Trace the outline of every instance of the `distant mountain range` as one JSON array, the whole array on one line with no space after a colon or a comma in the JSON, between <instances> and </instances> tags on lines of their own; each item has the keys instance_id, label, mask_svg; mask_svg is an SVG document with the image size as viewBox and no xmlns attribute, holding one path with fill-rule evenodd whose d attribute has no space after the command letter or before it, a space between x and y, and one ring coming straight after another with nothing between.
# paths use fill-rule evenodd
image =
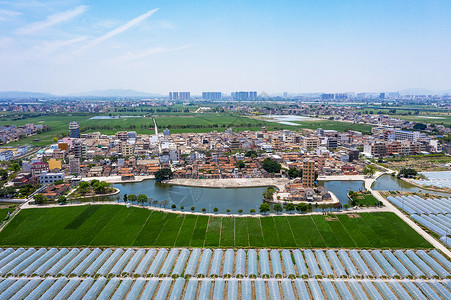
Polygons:
<instances>
[{"instance_id":1,"label":"distant mountain range","mask_svg":"<svg viewBox=\"0 0 451 300\"><path fill-rule=\"evenodd\" d=\"M34 98L42 99L66 97L99 97L103 98L112 97L110 98L117 97L163 97L164 95L139 91L128 89L109 89L105 90L95 90L87 92L73 93L66 95L56 95L48 93L44 93L23 91L0 91L0 99L30 99ZM451 90L438 91L434 91L426 89L414 88L397 91L402 95L436 95L451 94ZM320 93L302 93L296 95L308 95L310 96L316 94L320 95ZM376 95L379 93L373 93ZM279 96L279 94L273 94Z\"/></svg>"},{"instance_id":2,"label":"distant mountain range","mask_svg":"<svg viewBox=\"0 0 451 300\"><path fill-rule=\"evenodd\" d=\"M0 92L0 99L23 99L38 98L43 99L47 98L68 97L163 97L160 94L150 93L132 90L116 89L109 89L107 90L95 90L87 92L78 93L74 93L66 95L56 95L48 93L31 92L21 91L6 91Z\"/></svg>"},{"instance_id":3,"label":"distant mountain range","mask_svg":"<svg viewBox=\"0 0 451 300\"><path fill-rule=\"evenodd\" d=\"M402 95L437 95L450 94L451 92L451 90L437 91L430 90L426 89L416 88L410 88L412 89L407 89L401 90L398 92Z\"/></svg>"},{"instance_id":4,"label":"distant mountain range","mask_svg":"<svg viewBox=\"0 0 451 300\"><path fill-rule=\"evenodd\" d=\"M81 97L87 96L100 97L160 97L163 95L151 93L138 91L129 89L126 90L122 89L109 89L107 90L95 90L87 92L69 94L68 96Z\"/></svg>"},{"instance_id":5,"label":"distant mountain range","mask_svg":"<svg viewBox=\"0 0 451 300\"><path fill-rule=\"evenodd\" d=\"M18 99L23 98L21 99L34 98L51 98L56 96L49 93L30 92L22 91L0 91L0 99Z\"/></svg>"}]
</instances>

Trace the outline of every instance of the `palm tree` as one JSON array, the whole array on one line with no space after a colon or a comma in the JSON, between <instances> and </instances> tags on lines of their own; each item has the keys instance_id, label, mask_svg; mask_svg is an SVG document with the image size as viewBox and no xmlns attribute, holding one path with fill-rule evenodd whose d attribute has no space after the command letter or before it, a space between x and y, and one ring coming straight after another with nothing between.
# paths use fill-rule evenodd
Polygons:
<instances>
[{"instance_id":1,"label":"palm tree","mask_svg":"<svg viewBox=\"0 0 451 300\"><path fill-rule=\"evenodd\" d=\"M160 203L159 202L158 200L153 200L152 203L153 204L156 206Z\"/></svg>"}]
</instances>

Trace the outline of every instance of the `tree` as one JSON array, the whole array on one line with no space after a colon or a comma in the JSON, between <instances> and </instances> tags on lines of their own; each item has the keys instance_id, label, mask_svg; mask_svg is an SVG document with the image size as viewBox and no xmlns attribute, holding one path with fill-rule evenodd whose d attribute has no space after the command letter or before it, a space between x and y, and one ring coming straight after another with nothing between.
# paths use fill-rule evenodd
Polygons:
<instances>
[{"instance_id":1,"label":"tree","mask_svg":"<svg viewBox=\"0 0 451 300\"><path fill-rule=\"evenodd\" d=\"M260 212L260 213L264 213L269 212L270 209L268 203L262 203L259 208Z\"/></svg>"},{"instance_id":2,"label":"tree","mask_svg":"<svg viewBox=\"0 0 451 300\"><path fill-rule=\"evenodd\" d=\"M128 201L128 197L127 194L124 194L123 197L123 201L126 203Z\"/></svg>"},{"instance_id":3,"label":"tree","mask_svg":"<svg viewBox=\"0 0 451 300\"><path fill-rule=\"evenodd\" d=\"M108 186L109 188L110 184L104 181L98 181L92 185L93 189L94 190L96 194L105 194L108 190Z\"/></svg>"},{"instance_id":4,"label":"tree","mask_svg":"<svg viewBox=\"0 0 451 300\"><path fill-rule=\"evenodd\" d=\"M274 199L273 198L273 194L277 191L272 187L268 187L263 193L263 198L270 200Z\"/></svg>"},{"instance_id":5,"label":"tree","mask_svg":"<svg viewBox=\"0 0 451 300\"><path fill-rule=\"evenodd\" d=\"M226 212L229 213L230 213L230 209L227 209Z\"/></svg>"},{"instance_id":6,"label":"tree","mask_svg":"<svg viewBox=\"0 0 451 300\"><path fill-rule=\"evenodd\" d=\"M9 169L15 172L19 171L20 169L20 165L17 163L13 163L10 167Z\"/></svg>"},{"instance_id":7,"label":"tree","mask_svg":"<svg viewBox=\"0 0 451 300\"><path fill-rule=\"evenodd\" d=\"M184 206L180 206L180 209L183 210L184 210Z\"/></svg>"},{"instance_id":8,"label":"tree","mask_svg":"<svg viewBox=\"0 0 451 300\"><path fill-rule=\"evenodd\" d=\"M2 180L6 180L8 178L8 174L7 170L3 169L0 169L0 179Z\"/></svg>"},{"instance_id":9,"label":"tree","mask_svg":"<svg viewBox=\"0 0 451 300\"><path fill-rule=\"evenodd\" d=\"M291 167L288 171L288 176L291 178L295 178L302 177L302 170L298 170L297 168L293 167Z\"/></svg>"},{"instance_id":10,"label":"tree","mask_svg":"<svg viewBox=\"0 0 451 300\"><path fill-rule=\"evenodd\" d=\"M59 139L58 137L55 137L52 139L54 143L57 143Z\"/></svg>"},{"instance_id":11,"label":"tree","mask_svg":"<svg viewBox=\"0 0 451 300\"><path fill-rule=\"evenodd\" d=\"M194 211L195 209L195 207L193 205L191 208L191 211Z\"/></svg>"},{"instance_id":12,"label":"tree","mask_svg":"<svg viewBox=\"0 0 451 300\"><path fill-rule=\"evenodd\" d=\"M403 168L399 171L398 176L399 177L409 177L416 176L418 173L415 169L411 168Z\"/></svg>"},{"instance_id":13,"label":"tree","mask_svg":"<svg viewBox=\"0 0 451 300\"><path fill-rule=\"evenodd\" d=\"M306 212L308 209L308 207L306 203L298 203L296 206L296 210L299 212Z\"/></svg>"},{"instance_id":14,"label":"tree","mask_svg":"<svg viewBox=\"0 0 451 300\"><path fill-rule=\"evenodd\" d=\"M95 185L96 184L100 181L96 179L94 179L90 181L90 184L93 188Z\"/></svg>"},{"instance_id":15,"label":"tree","mask_svg":"<svg viewBox=\"0 0 451 300\"><path fill-rule=\"evenodd\" d=\"M132 194L128 195L128 200L131 202L136 202L137 200L137 196L135 194Z\"/></svg>"},{"instance_id":16,"label":"tree","mask_svg":"<svg viewBox=\"0 0 451 300\"><path fill-rule=\"evenodd\" d=\"M238 212L240 214L244 211L241 209L239 209Z\"/></svg>"},{"instance_id":17,"label":"tree","mask_svg":"<svg viewBox=\"0 0 451 300\"><path fill-rule=\"evenodd\" d=\"M250 213L252 214L255 213L255 209L250 209Z\"/></svg>"},{"instance_id":18,"label":"tree","mask_svg":"<svg viewBox=\"0 0 451 300\"><path fill-rule=\"evenodd\" d=\"M373 176L375 174L376 170L375 166L373 165L368 165L364 167L363 172L364 175L368 175Z\"/></svg>"},{"instance_id":19,"label":"tree","mask_svg":"<svg viewBox=\"0 0 451 300\"><path fill-rule=\"evenodd\" d=\"M239 160L236 164L235 166L240 169L245 168L245 163L241 160Z\"/></svg>"},{"instance_id":20,"label":"tree","mask_svg":"<svg viewBox=\"0 0 451 300\"><path fill-rule=\"evenodd\" d=\"M263 169L267 171L269 173L276 173L280 172L281 168L281 165L277 162L269 158L266 158L262 163L262 165Z\"/></svg>"},{"instance_id":21,"label":"tree","mask_svg":"<svg viewBox=\"0 0 451 300\"><path fill-rule=\"evenodd\" d=\"M67 198L63 195L62 195L58 198L58 202L61 204L66 204L67 202Z\"/></svg>"},{"instance_id":22,"label":"tree","mask_svg":"<svg viewBox=\"0 0 451 300\"><path fill-rule=\"evenodd\" d=\"M37 194L33 196L35 203L36 204L42 204L47 200L43 195L39 193L40 194Z\"/></svg>"},{"instance_id":23,"label":"tree","mask_svg":"<svg viewBox=\"0 0 451 300\"><path fill-rule=\"evenodd\" d=\"M416 123L413 127L413 129L418 130L425 130L427 127L428 126L422 123Z\"/></svg>"},{"instance_id":24,"label":"tree","mask_svg":"<svg viewBox=\"0 0 451 300\"><path fill-rule=\"evenodd\" d=\"M156 181L160 182L164 180L170 179L173 175L173 173L171 169L167 168L163 168L163 169L158 170L155 174Z\"/></svg>"},{"instance_id":25,"label":"tree","mask_svg":"<svg viewBox=\"0 0 451 300\"><path fill-rule=\"evenodd\" d=\"M283 211L283 208L281 204L279 203L278 203L274 205L274 210L278 213Z\"/></svg>"},{"instance_id":26,"label":"tree","mask_svg":"<svg viewBox=\"0 0 451 300\"><path fill-rule=\"evenodd\" d=\"M343 206L345 209L346 210L350 208L351 206L348 204L344 204Z\"/></svg>"},{"instance_id":27,"label":"tree","mask_svg":"<svg viewBox=\"0 0 451 300\"><path fill-rule=\"evenodd\" d=\"M90 185L88 182L84 181L83 181L79 183L79 185L78 189L80 194L84 194L88 192Z\"/></svg>"},{"instance_id":28,"label":"tree","mask_svg":"<svg viewBox=\"0 0 451 300\"><path fill-rule=\"evenodd\" d=\"M213 211L216 212L218 212L218 208L216 207L214 207Z\"/></svg>"},{"instance_id":29,"label":"tree","mask_svg":"<svg viewBox=\"0 0 451 300\"><path fill-rule=\"evenodd\" d=\"M206 212L206 208L202 208L202 212Z\"/></svg>"},{"instance_id":30,"label":"tree","mask_svg":"<svg viewBox=\"0 0 451 300\"><path fill-rule=\"evenodd\" d=\"M250 150L245 153L245 157L249 157L254 158L258 156L258 153L254 150Z\"/></svg>"},{"instance_id":31,"label":"tree","mask_svg":"<svg viewBox=\"0 0 451 300\"><path fill-rule=\"evenodd\" d=\"M285 209L287 212L291 212L295 210L295 205L292 203L287 203L285 207Z\"/></svg>"},{"instance_id":32,"label":"tree","mask_svg":"<svg viewBox=\"0 0 451 300\"><path fill-rule=\"evenodd\" d=\"M169 206L169 201L168 200L164 200L160 203L164 206L165 209L168 204Z\"/></svg>"},{"instance_id":33,"label":"tree","mask_svg":"<svg viewBox=\"0 0 451 300\"><path fill-rule=\"evenodd\" d=\"M159 201L157 200L153 200L152 203L155 207L156 206L159 204Z\"/></svg>"},{"instance_id":34,"label":"tree","mask_svg":"<svg viewBox=\"0 0 451 300\"><path fill-rule=\"evenodd\" d=\"M176 204L172 204L171 207L173 209L177 208L176 207Z\"/></svg>"},{"instance_id":35,"label":"tree","mask_svg":"<svg viewBox=\"0 0 451 300\"><path fill-rule=\"evenodd\" d=\"M142 204L146 203L148 199L147 195L145 194L139 194L137 198L137 201Z\"/></svg>"}]
</instances>

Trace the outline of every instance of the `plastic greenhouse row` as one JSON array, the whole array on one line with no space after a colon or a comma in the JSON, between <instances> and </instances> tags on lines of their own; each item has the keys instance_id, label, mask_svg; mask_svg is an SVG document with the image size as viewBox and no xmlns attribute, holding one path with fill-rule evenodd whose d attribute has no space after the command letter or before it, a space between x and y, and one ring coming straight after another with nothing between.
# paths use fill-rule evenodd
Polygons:
<instances>
[{"instance_id":1,"label":"plastic greenhouse row","mask_svg":"<svg viewBox=\"0 0 451 300\"><path fill-rule=\"evenodd\" d=\"M120 249L71 249L26 249L20 248L16 250L9 248L0 253L0 277L105 277L109 278L120 277L183 277L241 278L245 277L254 278L344 278L383 278L408 279L419 278L451 278L451 263L437 251L411 250L404 251L354 250L304 250L249 250L195 249L152 249L148 250Z\"/></svg>"},{"instance_id":2,"label":"plastic greenhouse row","mask_svg":"<svg viewBox=\"0 0 451 300\"><path fill-rule=\"evenodd\" d=\"M447 214L451 213L451 198L429 198L425 199L420 197L416 195L412 195L408 196L390 196L386 198L409 214L443 214Z\"/></svg>"},{"instance_id":3,"label":"plastic greenhouse row","mask_svg":"<svg viewBox=\"0 0 451 300\"><path fill-rule=\"evenodd\" d=\"M360 280L352 279L348 280L340 279L293 279L284 278L280 280L273 278L266 280L259 278L252 280L248 278L239 279L235 278L226 279L220 278L215 279L207 278L191 278L187 280L183 278L174 279L169 277L163 278L138 279L128 278L124 279L101 277L97 279L91 278L82 279L62 277L56 280L52 278L43 279L15 279L9 278L0 282L0 298L5 299L124 299L130 300L139 299L232 299L251 299L253 294L259 299L398 299L451 299L450 280L439 281L435 280L424 281L420 279L412 280L404 279L400 281L392 279L385 281L380 279L372 280L366 279Z\"/></svg>"}]
</instances>

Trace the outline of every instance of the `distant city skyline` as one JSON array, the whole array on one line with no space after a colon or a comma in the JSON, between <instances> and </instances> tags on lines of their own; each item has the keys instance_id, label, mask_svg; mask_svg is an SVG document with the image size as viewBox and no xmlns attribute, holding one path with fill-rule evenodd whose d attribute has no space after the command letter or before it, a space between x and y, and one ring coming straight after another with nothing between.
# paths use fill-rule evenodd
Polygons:
<instances>
[{"instance_id":1,"label":"distant city skyline","mask_svg":"<svg viewBox=\"0 0 451 300\"><path fill-rule=\"evenodd\" d=\"M192 95L200 95L204 92L221 92L227 95L236 91L254 91L272 94L371 92L394 92L413 88L448 92L451 88L451 21L451 6L447 0L421 1L308 1L281 2L277 1L197 1L193 3L185 1L128 1L126 5L121 1L84 0L57 1L19 0L0 2L0 91L30 91L65 95L96 90L129 89L167 96L169 91L190 91Z\"/></svg>"}]
</instances>

